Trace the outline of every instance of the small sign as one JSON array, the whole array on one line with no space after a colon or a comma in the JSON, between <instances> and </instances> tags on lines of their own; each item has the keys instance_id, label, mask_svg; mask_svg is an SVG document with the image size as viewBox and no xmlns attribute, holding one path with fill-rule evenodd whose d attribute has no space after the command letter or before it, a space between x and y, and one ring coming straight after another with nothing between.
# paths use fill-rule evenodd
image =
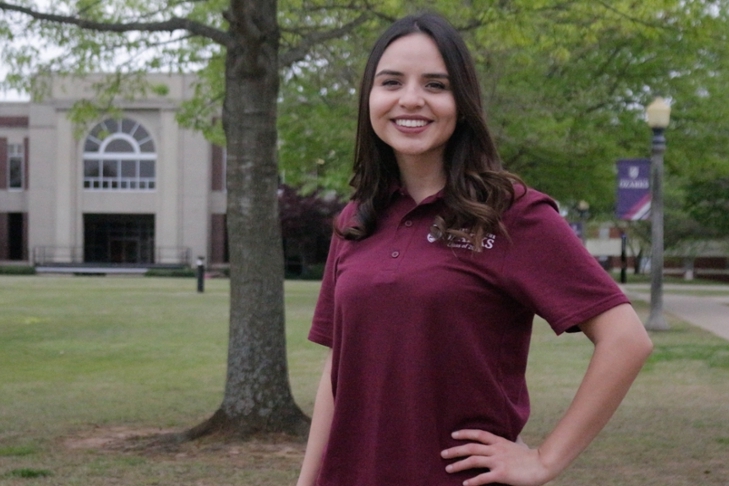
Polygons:
<instances>
[{"instance_id":1,"label":"small sign","mask_svg":"<svg viewBox=\"0 0 729 486\"><path fill-rule=\"evenodd\" d=\"M650 214L651 201L650 180L650 159L626 159L617 161L617 196L616 215L618 219L627 220L644 220L649 218Z\"/></svg>"}]
</instances>

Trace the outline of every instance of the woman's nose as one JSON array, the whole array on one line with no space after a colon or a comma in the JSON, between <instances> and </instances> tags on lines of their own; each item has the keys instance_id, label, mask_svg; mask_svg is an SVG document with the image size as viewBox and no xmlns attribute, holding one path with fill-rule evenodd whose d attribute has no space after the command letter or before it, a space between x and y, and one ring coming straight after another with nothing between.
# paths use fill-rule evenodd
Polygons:
<instances>
[{"instance_id":1,"label":"woman's nose","mask_svg":"<svg viewBox=\"0 0 729 486\"><path fill-rule=\"evenodd\" d=\"M406 85L401 92L401 96L399 102L402 107L407 108L415 108L423 106L424 100L422 93L419 86L413 85Z\"/></svg>"}]
</instances>

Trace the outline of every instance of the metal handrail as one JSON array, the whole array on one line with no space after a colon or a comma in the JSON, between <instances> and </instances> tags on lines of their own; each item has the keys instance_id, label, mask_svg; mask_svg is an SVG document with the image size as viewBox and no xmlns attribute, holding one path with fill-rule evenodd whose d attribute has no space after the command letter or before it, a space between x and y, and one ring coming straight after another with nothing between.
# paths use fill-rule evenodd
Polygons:
<instances>
[{"instance_id":1,"label":"metal handrail","mask_svg":"<svg viewBox=\"0 0 729 486\"><path fill-rule=\"evenodd\" d=\"M79 246L35 246L32 251L32 260L35 265L62 264L79 264L92 263L85 261L84 254L84 248ZM186 265L192 265L191 255L192 253L190 247L155 247L153 255L155 260L151 262L140 262L132 265L145 264L163 264ZM94 263L115 264L115 262L92 262ZM125 265L120 263L117 265Z\"/></svg>"}]
</instances>

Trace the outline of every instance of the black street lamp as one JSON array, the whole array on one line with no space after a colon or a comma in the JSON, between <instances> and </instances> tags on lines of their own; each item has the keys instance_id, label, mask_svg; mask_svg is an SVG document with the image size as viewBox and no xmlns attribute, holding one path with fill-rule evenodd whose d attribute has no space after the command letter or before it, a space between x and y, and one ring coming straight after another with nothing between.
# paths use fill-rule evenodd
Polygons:
<instances>
[{"instance_id":1,"label":"black street lamp","mask_svg":"<svg viewBox=\"0 0 729 486\"><path fill-rule=\"evenodd\" d=\"M666 147L664 132L670 121L670 107L663 98L657 97L646 109L647 122L653 132L651 166L651 289L650 314L645 325L646 329L653 330L668 330L669 326L663 312L664 229L663 176L663 157Z\"/></svg>"},{"instance_id":2,"label":"black street lamp","mask_svg":"<svg viewBox=\"0 0 729 486\"><path fill-rule=\"evenodd\" d=\"M198 256L196 263L197 271L197 293L204 293L204 277L205 273L204 260L204 256Z\"/></svg>"},{"instance_id":3,"label":"black street lamp","mask_svg":"<svg viewBox=\"0 0 729 486\"><path fill-rule=\"evenodd\" d=\"M589 216L589 212L590 206L588 202L584 200L580 200L576 206L576 211L577 211L580 223L580 235L583 245L586 246L587 234L586 236L587 226L587 219Z\"/></svg>"}]
</instances>

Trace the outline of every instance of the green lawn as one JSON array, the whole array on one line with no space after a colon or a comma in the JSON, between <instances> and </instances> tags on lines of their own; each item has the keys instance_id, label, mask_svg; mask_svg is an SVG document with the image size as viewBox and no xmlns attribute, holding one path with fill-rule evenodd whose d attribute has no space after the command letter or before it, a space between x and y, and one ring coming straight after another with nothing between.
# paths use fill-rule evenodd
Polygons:
<instances>
[{"instance_id":1,"label":"green lawn","mask_svg":"<svg viewBox=\"0 0 729 486\"><path fill-rule=\"evenodd\" d=\"M160 430L181 430L199 423L217 408L223 393L227 340L228 280L207 280L205 294L196 293L194 279L112 277L0 276L0 485L247 485L285 485L293 483L304 446L286 439L219 444L203 440L169 452L135 448L134 442L119 440L129 435ZM671 331L652 335L657 349L620 411L599 438L555 485L728 485L729 476L729 343L674 319ZM538 443L565 409L590 356L590 346L581 335L554 337L543 322L536 323L529 375L534 412L523 437L530 443ZM317 282L286 282L288 352L293 393L303 409L309 414L325 350L305 341L318 289Z\"/></svg>"}]
</instances>

